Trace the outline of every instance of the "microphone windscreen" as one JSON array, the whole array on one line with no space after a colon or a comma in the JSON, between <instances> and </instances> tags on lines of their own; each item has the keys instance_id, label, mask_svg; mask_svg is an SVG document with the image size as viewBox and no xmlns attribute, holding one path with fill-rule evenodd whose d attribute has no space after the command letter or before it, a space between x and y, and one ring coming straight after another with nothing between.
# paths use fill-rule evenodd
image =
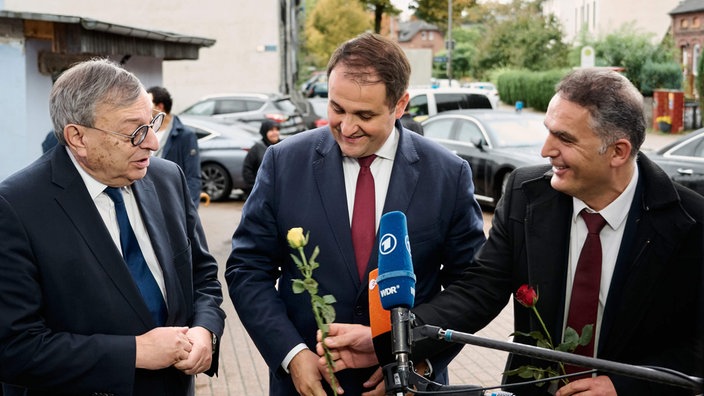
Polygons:
<instances>
[{"instance_id":1,"label":"microphone windscreen","mask_svg":"<svg viewBox=\"0 0 704 396\"><path fill-rule=\"evenodd\" d=\"M386 311L395 308L412 308L414 304L416 279L411 258L410 245L407 228L407 223L405 214L399 211L385 213L380 219L379 234L378 281L381 304Z\"/></svg>"},{"instance_id":2,"label":"microphone windscreen","mask_svg":"<svg viewBox=\"0 0 704 396\"><path fill-rule=\"evenodd\" d=\"M375 353L379 362L382 367L388 364L395 362L395 358L393 354L390 311L386 310L382 307L377 280L378 274L378 269L374 269L369 274L369 281L368 294L370 325Z\"/></svg>"}]
</instances>

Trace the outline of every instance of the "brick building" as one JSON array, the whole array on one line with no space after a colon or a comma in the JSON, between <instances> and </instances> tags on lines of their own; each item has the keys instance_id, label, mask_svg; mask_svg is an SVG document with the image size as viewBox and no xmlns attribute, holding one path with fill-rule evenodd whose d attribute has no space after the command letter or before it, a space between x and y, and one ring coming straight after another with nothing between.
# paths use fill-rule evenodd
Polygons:
<instances>
[{"instance_id":1,"label":"brick building","mask_svg":"<svg viewBox=\"0 0 704 396\"><path fill-rule=\"evenodd\" d=\"M671 31L674 42L677 48L679 48L680 60L683 70L685 85L685 95L690 97L695 95L694 85L697 74L697 64L701 55L702 46L704 45L704 0L684 0L668 14L672 17Z\"/></svg>"}]
</instances>

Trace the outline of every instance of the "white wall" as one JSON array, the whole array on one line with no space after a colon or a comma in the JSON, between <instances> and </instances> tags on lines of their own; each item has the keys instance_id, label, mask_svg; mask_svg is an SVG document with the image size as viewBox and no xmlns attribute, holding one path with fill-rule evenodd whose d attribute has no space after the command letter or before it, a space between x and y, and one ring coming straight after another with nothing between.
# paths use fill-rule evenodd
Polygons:
<instances>
[{"instance_id":1,"label":"white wall","mask_svg":"<svg viewBox=\"0 0 704 396\"><path fill-rule=\"evenodd\" d=\"M182 110L202 96L221 92L244 91L278 91L280 85L279 2L275 0L208 0L204 1L176 0L161 2L138 0L124 0L117 2L110 2L90 0L67 0L57 1L35 0L4 0L5 10L69 15L93 18L98 20L147 29L167 31L185 35L209 38L217 40L213 47L201 49L199 59L195 61L168 61L164 63L163 85L174 95L174 112ZM275 45L277 52L267 52L258 50L268 45ZM126 63L129 68L134 59Z\"/></svg>"},{"instance_id":2,"label":"white wall","mask_svg":"<svg viewBox=\"0 0 704 396\"><path fill-rule=\"evenodd\" d=\"M544 13L554 13L562 24L566 42L571 42L576 38L582 27L583 22L588 23L589 31L594 38L602 38L618 29L627 22L634 22L638 30L643 33L654 33L653 42L659 42L665 35L670 27L671 19L668 14L679 4L680 0L623 0L619 1L609 0L547 0L543 5Z\"/></svg>"}]
</instances>

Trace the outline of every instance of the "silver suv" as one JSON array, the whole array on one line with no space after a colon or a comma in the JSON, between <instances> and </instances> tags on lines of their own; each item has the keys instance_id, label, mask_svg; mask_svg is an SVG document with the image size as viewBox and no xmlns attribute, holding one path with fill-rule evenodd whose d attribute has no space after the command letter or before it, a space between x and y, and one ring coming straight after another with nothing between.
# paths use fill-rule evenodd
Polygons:
<instances>
[{"instance_id":1,"label":"silver suv","mask_svg":"<svg viewBox=\"0 0 704 396\"><path fill-rule=\"evenodd\" d=\"M288 96L272 93L267 94L257 93L233 93L231 94L212 95L203 98L186 109L181 114L204 116L209 116L224 121L240 121L253 124L257 129L264 119L274 120L279 123L282 137L295 134L307 129L304 121L298 109Z\"/></svg>"}]
</instances>

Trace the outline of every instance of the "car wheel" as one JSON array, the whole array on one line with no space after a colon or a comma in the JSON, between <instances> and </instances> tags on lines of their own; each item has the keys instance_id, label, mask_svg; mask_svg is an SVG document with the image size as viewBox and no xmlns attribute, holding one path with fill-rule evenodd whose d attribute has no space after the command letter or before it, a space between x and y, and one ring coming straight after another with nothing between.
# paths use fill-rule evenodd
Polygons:
<instances>
[{"instance_id":1,"label":"car wheel","mask_svg":"<svg viewBox=\"0 0 704 396\"><path fill-rule=\"evenodd\" d=\"M213 201L220 201L229 198L232 188L232 181L228 172L225 168L218 164L213 163L201 164L201 169L202 191L208 194Z\"/></svg>"}]
</instances>

